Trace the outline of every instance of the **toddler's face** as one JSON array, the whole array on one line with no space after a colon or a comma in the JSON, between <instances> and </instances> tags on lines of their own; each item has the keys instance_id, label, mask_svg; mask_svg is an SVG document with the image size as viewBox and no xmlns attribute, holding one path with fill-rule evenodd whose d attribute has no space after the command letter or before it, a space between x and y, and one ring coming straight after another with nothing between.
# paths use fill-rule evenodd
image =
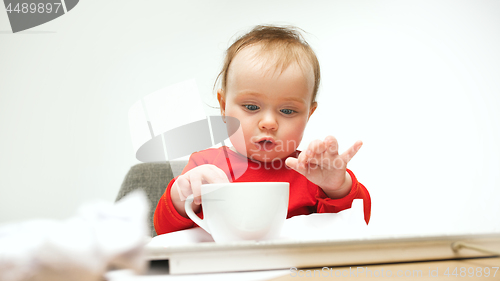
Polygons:
<instances>
[{"instance_id":1,"label":"toddler's face","mask_svg":"<svg viewBox=\"0 0 500 281\"><path fill-rule=\"evenodd\" d=\"M274 65L266 65L265 59L254 56L256 46L244 48L238 53L231 63L228 74L226 92L219 90L218 95L222 115L234 117L240 121L241 127L230 139L236 150L241 154L258 161L267 162L285 158L294 152L300 143L306 125L310 116L316 108L316 103L311 104L314 83L314 79L311 68L305 74L297 63L290 64L282 73L275 71Z\"/></svg>"}]
</instances>

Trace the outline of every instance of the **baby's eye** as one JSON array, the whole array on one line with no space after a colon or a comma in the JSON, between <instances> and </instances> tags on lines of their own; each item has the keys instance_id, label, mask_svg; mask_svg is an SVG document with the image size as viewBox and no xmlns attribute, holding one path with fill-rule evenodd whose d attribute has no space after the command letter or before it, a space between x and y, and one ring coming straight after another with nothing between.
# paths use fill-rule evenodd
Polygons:
<instances>
[{"instance_id":1,"label":"baby's eye","mask_svg":"<svg viewBox=\"0 0 500 281\"><path fill-rule=\"evenodd\" d=\"M289 115L295 112L294 110L288 109L281 109L283 110L279 110L283 113Z\"/></svg>"},{"instance_id":2,"label":"baby's eye","mask_svg":"<svg viewBox=\"0 0 500 281\"><path fill-rule=\"evenodd\" d=\"M259 107L255 105L244 105L248 110L253 111L260 109L259 108Z\"/></svg>"}]
</instances>

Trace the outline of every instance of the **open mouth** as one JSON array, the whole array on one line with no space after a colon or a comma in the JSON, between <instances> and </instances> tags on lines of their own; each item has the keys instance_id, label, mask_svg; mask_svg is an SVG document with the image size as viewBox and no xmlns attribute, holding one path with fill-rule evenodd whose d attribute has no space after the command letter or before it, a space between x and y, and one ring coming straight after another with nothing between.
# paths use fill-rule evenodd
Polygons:
<instances>
[{"instance_id":1,"label":"open mouth","mask_svg":"<svg viewBox=\"0 0 500 281\"><path fill-rule=\"evenodd\" d=\"M255 143L260 147L258 148L268 151L274 148L275 144L274 140L273 140L269 138L265 138Z\"/></svg>"}]
</instances>

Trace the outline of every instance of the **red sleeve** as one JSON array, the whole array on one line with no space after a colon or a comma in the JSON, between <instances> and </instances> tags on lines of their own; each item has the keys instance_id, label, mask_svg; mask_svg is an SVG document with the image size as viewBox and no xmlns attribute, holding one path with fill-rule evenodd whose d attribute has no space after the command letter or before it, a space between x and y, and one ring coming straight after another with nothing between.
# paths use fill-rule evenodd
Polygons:
<instances>
[{"instance_id":1,"label":"red sleeve","mask_svg":"<svg viewBox=\"0 0 500 281\"><path fill-rule=\"evenodd\" d=\"M367 189L362 184L358 182L353 172L347 169L347 171L350 175L352 179L352 185L351 190L349 194L342 198L336 199L332 199L327 196L322 189L318 187L318 191L316 197L318 201L317 212L320 213L336 213L346 209L351 208L352 203L354 199L363 199L364 218L367 225L370 219L371 211L371 200L370 195Z\"/></svg>"},{"instance_id":2,"label":"red sleeve","mask_svg":"<svg viewBox=\"0 0 500 281\"><path fill-rule=\"evenodd\" d=\"M186 229L191 228L197 226L191 219L184 217L178 213L173 204L171 196L171 189L177 177L170 181L164 193L161 197L159 201L155 210L154 217L154 224L155 230L158 235ZM187 165L183 170L181 174L183 174L195 167L205 163L197 163L197 153L193 153L190 158Z\"/></svg>"},{"instance_id":3,"label":"red sleeve","mask_svg":"<svg viewBox=\"0 0 500 281\"><path fill-rule=\"evenodd\" d=\"M157 205L154 215L154 224L157 235L173 232L194 227L195 225L192 220L184 217L179 214L176 210L171 199L170 193L172 186L176 179L175 177L168 185L164 193L161 197Z\"/></svg>"}]
</instances>

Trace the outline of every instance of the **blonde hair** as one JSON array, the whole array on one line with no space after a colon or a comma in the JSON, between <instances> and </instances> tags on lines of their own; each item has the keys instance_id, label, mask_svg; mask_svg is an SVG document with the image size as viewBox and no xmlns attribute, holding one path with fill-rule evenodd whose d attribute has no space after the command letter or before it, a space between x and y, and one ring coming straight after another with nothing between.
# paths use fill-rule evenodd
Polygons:
<instances>
[{"instance_id":1,"label":"blonde hair","mask_svg":"<svg viewBox=\"0 0 500 281\"><path fill-rule=\"evenodd\" d=\"M275 69L283 71L292 63L297 63L303 70L306 68L305 64L309 63L314 73L314 84L311 104L315 102L320 82L320 68L318 60L313 50L304 39L298 28L291 26L258 25L246 34L240 37L227 49L223 66L215 81L214 89L221 78L221 88L225 91L227 84L228 71L231 63L237 54L242 50L247 47L259 44L260 48L259 54L271 55L275 61Z\"/></svg>"}]
</instances>

